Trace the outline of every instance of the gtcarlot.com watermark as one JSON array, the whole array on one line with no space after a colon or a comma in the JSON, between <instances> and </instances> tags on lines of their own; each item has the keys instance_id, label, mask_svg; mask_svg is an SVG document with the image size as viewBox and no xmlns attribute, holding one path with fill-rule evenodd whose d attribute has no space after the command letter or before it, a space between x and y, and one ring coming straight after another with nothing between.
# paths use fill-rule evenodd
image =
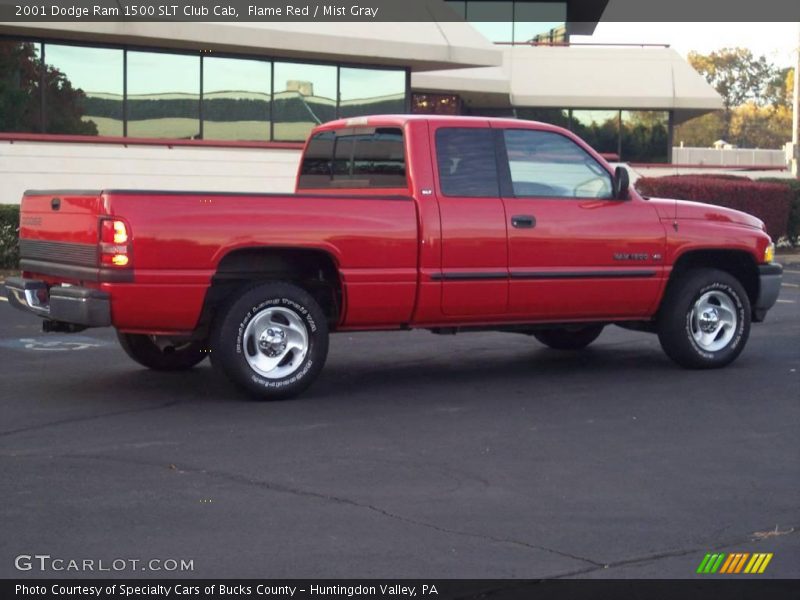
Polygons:
<instances>
[{"instance_id":1,"label":"gtcarlot.com watermark","mask_svg":"<svg viewBox=\"0 0 800 600\"><path fill-rule=\"evenodd\" d=\"M14 561L15 568L20 571L47 572L57 573L62 572L121 572L142 571L165 572L185 572L194 570L193 559L152 558L154 559L124 558L103 559L85 558L76 559L57 557L45 554L21 554L16 557Z\"/></svg>"}]
</instances>

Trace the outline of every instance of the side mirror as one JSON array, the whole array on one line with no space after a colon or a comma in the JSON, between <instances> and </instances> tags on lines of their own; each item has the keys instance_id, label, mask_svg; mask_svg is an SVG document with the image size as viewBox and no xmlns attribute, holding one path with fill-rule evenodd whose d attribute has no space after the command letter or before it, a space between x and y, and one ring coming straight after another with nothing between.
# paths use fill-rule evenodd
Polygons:
<instances>
[{"instance_id":1,"label":"side mirror","mask_svg":"<svg viewBox=\"0 0 800 600\"><path fill-rule=\"evenodd\" d=\"M627 200L629 197L629 188L630 184L629 175L626 168L622 166L617 166L615 170L614 176L612 181L613 197L620 200Z\"/></svg>"}]
</instances>

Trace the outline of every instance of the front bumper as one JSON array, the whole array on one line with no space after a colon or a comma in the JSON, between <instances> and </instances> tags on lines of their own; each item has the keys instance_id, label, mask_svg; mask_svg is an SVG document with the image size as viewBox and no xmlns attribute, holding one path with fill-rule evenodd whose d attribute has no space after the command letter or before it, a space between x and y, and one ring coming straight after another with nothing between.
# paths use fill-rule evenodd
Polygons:
<instances>
[{"instance_id":1,"label":"front bumper","mask_svg":"<svg viewBox=\"0 0 800 600\"><path fill-rule=\"evenodd\" d=\"M772 262L771 264L759 265L759 291L757 299L752 309L754 322L759 322L763 321L767 312L776 302L781 289L783 269L781 265Z\"/></svg>"},{"instance_id":2,"label":"front bumper","mask_svg":"<svg viewBox=\"0 0 800 600\"><path fill-rule=\"evenodd\" d=\"M6 280L7 297L11 305L19 309L31 312L49 321L84 327L103 327L111 325L110 296L106 293L95 289L72 286L53 286L48 288L47 284L40 280L13 277Z\"/></svg>"}]
</instances>

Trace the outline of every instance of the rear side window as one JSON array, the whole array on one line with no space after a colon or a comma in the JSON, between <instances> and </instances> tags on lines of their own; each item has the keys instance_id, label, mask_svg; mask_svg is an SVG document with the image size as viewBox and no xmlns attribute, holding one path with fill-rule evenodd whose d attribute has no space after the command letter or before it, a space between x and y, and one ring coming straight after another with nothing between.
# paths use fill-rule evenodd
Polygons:
<instances>
[{"instance_id":1,"label":"rear side window","mask_svg":"<svg viewBox=\"0 0 800 600\"><path fill-rule=\"evenodd\" d=\"M315 134L310 141L303 159L298 186L302 189L361 188L407 188L404 140L402 130L398 128L374 128L337 131L328 131Z\"/></svg>"},{"instance_id":2,"label":"rear side window","mask_svg":"<svg viewBox=\"0 0 800 600\"><path fill-rule=\"evenodd\" d=\"M493 130L486 128L441 128L436 133L436 144L438 168L441 191L446 196L477 197L499 197L499 189Z\"/></svg>"}]
</instances>

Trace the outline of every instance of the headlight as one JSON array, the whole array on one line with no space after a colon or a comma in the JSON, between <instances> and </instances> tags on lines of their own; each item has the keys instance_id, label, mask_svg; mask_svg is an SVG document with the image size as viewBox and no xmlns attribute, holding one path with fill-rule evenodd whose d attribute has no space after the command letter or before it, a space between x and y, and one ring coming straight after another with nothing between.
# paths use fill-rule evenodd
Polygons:
<instances>
[{"instance_id":1,"label":"headlight","mask_svg":"<svg viewBox=\"0 0 800 600\"><path fill-rule=\"evenodd\" d=\"M766 248L764 252L764 262L769 263L773 262L774 258L775 251L775 247L773 243L770 243Z\"/></svg>"}]
</instances>

